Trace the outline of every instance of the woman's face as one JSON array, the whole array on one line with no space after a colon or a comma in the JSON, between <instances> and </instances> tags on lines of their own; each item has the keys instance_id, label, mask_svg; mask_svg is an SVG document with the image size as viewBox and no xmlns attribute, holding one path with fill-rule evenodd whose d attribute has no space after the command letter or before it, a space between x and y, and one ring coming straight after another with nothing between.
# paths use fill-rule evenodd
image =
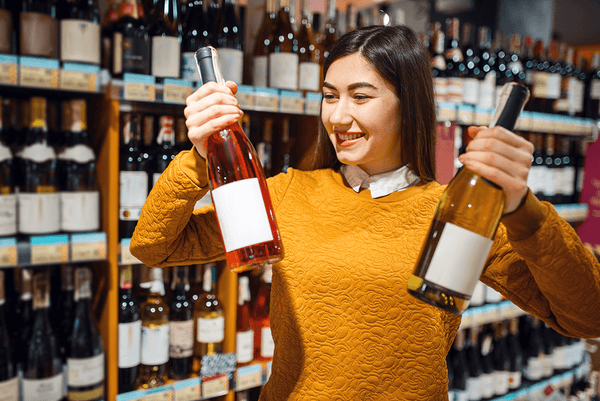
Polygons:
<instances>
[{"instance_id":1,"label":"woman's face","mask_svg":"<svg viewBox=\"0 0 600 401\"><path fill-rule=\"evenodd\" d=\"M322 120L340 162L359 166L370 175L379 174L402 167L400 143L401 119L399 108L399 101L393 85L382 78L365 58L357 53L340 58L333 62L327 72L323 86Z\"/></svg>"}]
</instances>

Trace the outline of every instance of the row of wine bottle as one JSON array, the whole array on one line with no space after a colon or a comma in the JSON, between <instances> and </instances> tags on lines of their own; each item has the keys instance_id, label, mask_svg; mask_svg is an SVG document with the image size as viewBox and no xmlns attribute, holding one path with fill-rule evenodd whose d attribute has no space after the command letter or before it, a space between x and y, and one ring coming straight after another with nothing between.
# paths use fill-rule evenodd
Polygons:
<instances>
[{"instance_id":1,"label":"row of wine bottle","mask_svg":"<svg viewBox=\"0 0 600 401\"><path fill-rule=\"evenodd\" d=\"M519 318L515 318L465 330L459 330L447 358L450 399L475 401L492 399L548 378L579 366L585 359L585 341L563 336L532 315L525 315Z\"/></svg>"},{"instance_id":2,"label":"row of wine bottle","mask_svg":"<svg viewBox=\"0 0 600 401\"><path fill-rule=\"evenodd\" d=\"M225 334L225 323L224 310L217 294L217 264L209 263L204 265L182 266L165 269L126 265L120 268L119 323L119 393L131 391L135 389L157 387L171 380L181 380L200 374L203 356L222 353ZM250 279L248 275L240 275L237 312L236 343L236 359L239 367L256 360L269 360L273 357L274 344L270 333L269 313L271 270L265 267L254 302L250 303L251 298ZM166 293L164 272L170 273L170 292Z\"/></svg>"},{"instance_id":3,"label":"row of wine bottle","mask_svg":"<svg viewBox=\"0 0 600 401\"><path fill-rule=\"evenodd\" d=\"M0 200L0 237L18 234L43 234L63 232L97 231L100 225L100 195L96 178L96 155L90 144L87 121L86 101L82 99L67 100L60 104L52 102L54 117L59 115L58 109L62 107L62 128L54 127L62 140L56 146L52 143L48 121L48 103L45 97L34 97L20 102L16 99L0 99L1 108L0 119ZM20 120L18 124L11 124L16 120Z\"/></svg>"},{"instance_id":4,"label":"row of wine bottle","mask_svg":"<svg viewBox=\"0 0 600 401\"><path fill-rule=\"evenodd\" d=\"M440 22L432 23L429 32L423 36L423 41L429 49L434 77L434 88L436 101L472 105L492 109L496 107L503 85L509 81L524 84L530 89L531 95L525 109L531 111L598 118L600 95L600 54L595 54L589 66L587 60L575 51L574 47L553 40L545 46L543 40L535 40L530 36L521 37L515 33L508 37L501 31L497 29L492 42L492 32L487 26L480 26L477 30L469 23L460 24L459 18L448 18L445 33Z\"/></svg>"},{"instance_id":5,"label":"row of wine bottle","mask_svg":"<svg viewBox=\"0 0 600 401\"><path fill-rule=\"evenodd\" d=\"M538 199L550 202L554 204L567 204L579 202L583 185L585 156L588 142L583 138L570 136L529 132L521 132L522 137L534 145L534 153L532 157L532 164L528 177L528 186ZM455 145L459 155L464 153L471 139L465 130L458 133Z\"/></svg>"},{"instance_id":6,"label":"row of wine bottle","mask_svg":"<svg viewBox=\"0 0 600 401\"><path fill-rule=\"evenodd\" d=\"M105 400L105 358L103 341L96 328L92 315L92 270L85 266L65 265L61 267L19 268L4 271L0 270L0 370L0 385L3 401L24 401Z\"/></svg>"}]
</instances>

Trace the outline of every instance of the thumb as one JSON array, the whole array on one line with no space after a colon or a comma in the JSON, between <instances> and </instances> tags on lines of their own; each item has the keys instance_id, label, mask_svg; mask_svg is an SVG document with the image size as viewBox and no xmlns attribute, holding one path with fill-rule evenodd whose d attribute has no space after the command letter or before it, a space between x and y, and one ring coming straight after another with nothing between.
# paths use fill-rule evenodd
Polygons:
<instances>
[{"instance_id":1,"label":"thumb","mask_svg":"<svg viewBox=\"0 0 600 401\"><path fill-rule=\"evenodd\" d=\"M234 95L237 93L238 88L236 83L232 81L226 81L225 85L232 91Z\"/></svg>"},{"instance_id":2,"label":"thumb","mask_svg":"<svg viewBox=\"0 0 600 401\"><path fill-rule=\"evenodd\" d=\"M482 130L488 128L484 126L469 126L467 132L470 137L473 138Z\"/></svg>"}]
</instances>

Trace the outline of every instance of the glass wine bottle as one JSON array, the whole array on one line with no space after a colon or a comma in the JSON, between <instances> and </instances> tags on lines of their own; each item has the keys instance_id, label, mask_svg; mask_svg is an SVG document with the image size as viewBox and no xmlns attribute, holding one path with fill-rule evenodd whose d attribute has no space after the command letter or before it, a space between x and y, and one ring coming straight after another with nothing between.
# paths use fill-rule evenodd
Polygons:
<instances>
[{"instance_id":1,"label":"glass wine bottle","mask_svg":"<svg viewBox=\"0 0 600 401\"><path fill-rule=\"evenodd\" d=\"M481 71L480 68L480 54L474 40L473 25L467 22L468 23L463 24L462 49L462 53L464 56L464 61L459 65L459 69L462 65L462 73L464 74L463 89L463 102L466 104L477 105L479 100L479 87Z\"/></svg>"},{"instance_id":2,"label":"glass wine bottle","mask_svg":"<svg viewBox=\"0 0 600 401\"><path fill-rule=\"evenodd\" d=\"M504 321L492 323L493 333L493 343L492 356L493 366L495 370L494 391L494 396L502 396L508 393L510 381L510 358L507 341L507 327Z\"/></svg>"},{"instance_id":3,"label":"glass wine bottle","mask_svg":"<svg viewBox=\"0 0 600 401\"><path fill-rule=\"evenodd\" d=\"M188 1L186 13L183 15L182 32L183 30L182 43L182 78L189 81L199 82L200 80L195 59L195 52L200 48L210 45L210 38L209 25L204 10L203 1L199 0Z\"/></svg>"},{"instance_id":4,"label":"glass wine bottle","mask_svg":"<svg viewBox=\"0 0 600 401\"><path fill-rule=\"evenodd\" d=\"M101 34L101 67L109 72L112 64L112 41L114 28L119 18L119 14L121 5L121 0L111 0L102 23Z\"/></svg>"},{"instance_id":5,"label":"glass wine bottle","mask_svg":"<svg viewBox=\"0 0 600 401\"><path fill-rule=\"evenodd\" d=\"M508 326L509 333L507 337L507 344L509 364L509 374L508 378L509 384L509 390L517 390L521 385L524 360L523 350L519 338L519 318L513 318L508 322L509 328Z\"/></svg>"},{"instance_id":6,"label":"glass wine bottle","mask_svg":"<svg viewBox=\"0 0 600 401\"><path fill-rule=\"evenodd\" d=\"M243 49L242 25L239 15L239 9L235 0L224 0L219 17L218 27L216 33L216 47L221 63L221 71L223 78L227 81L232 81L238 84L242 84L244 67L243 62L244 58Z\"/></svg>"},{"instance_id":7,"label":"glass wine bottle","mask_svg":"<svg viewBox=\"0 0 600 401\"><path fill-rule=\"evenodd\" d=\"M158 180L160 176L177 154L175 147L174 117L163 115L158 118L158 126L159 130L156 139L157 149L153 156L153 162L154 166L152 169L152 186L154 186Z\"/></svg>"},{"instance_id":8,"label":"glass wine bottle","mask_svg":"<svg viewBox=\"0 0 600 401\"><path fill-rule=\"evenodd\" d=\"M480 400L482 397L482 389L484 380L483 367L479 343L479 337L480 327L473 327L469 329L468 345L466 351L468 363L467 394L467 398L469 401Z\"/></svg>"},{"instance_id":9,"label":"glass wine bottle","mask_svg":"<svg viewBox=\"0 0 600 401\"><path fill-rule=\"evenodd\" d=\"M482 399L486 400L491 398L494 396L497 377L493 364L492 353L494 345L493 337L493 333L490 329L490 325L481 326L479 333L479 342L478 346L482 368L480 395Z\"/></svg>"},{"instance_id":10,"label":"glass wine bottle","mask_svg":"<svg viewBox=\"0 0 600 401\"><path fill-rule=\"evenodd\" d=\"M66 102L69 111L70 125L65 145L58 154L58 168L60 176L61 218L61 231L69 232L96 231L100 228L100 195L96 178L96 154L89 144L89 136L87 128L87 122L86 101L82 99L74 99Z\"/></svg>"},{"instance_id":11,"label":"glass wine bottle","mask_svg":"<svg viewBox=\"0 0 600 401\"><path fill-rule=\"evenodd\" d=\"M214 204L229 267L236 272L257 268L265 263L273 263L283 258L283 248L264 174L255 150L237 122L224 129L211 135L207 141L207 159L212 199ZM215 48L206 47L199 50L196 55L203 83L213 81L224 83L218 65Z\"/></svg>"},{"instance_id":12,"label":"glass wine bottle","mask_svg":"<svg viewBox=\"0 0 600 401\"><path fill-rule=\"evenodd\" d=\"M148 175L146 169L146 165L141 148L141 115L128 112L122 112L121 117L122 142L120 151L119 194L119 238L131 238L140 215L142 207L148 195Z\"/></svg>"},{"instance_id":13,"label":"glass wine bottle","mask_svg":"<svg viewBox=\"0 0 600 401\"><path fill-rule=\"evenodd\" d=\"M26 351L26 361L24 365L22 383L22 396L24 400L33 401L58 401L62 399L64 390L62 363L56 337L49 318L50 306L50 285L48 271L42 271L34 275L32 280L33 286L33 300L34 318L30 336L27 342Z\"/></svg>"},{"instance_id":14,"label":"glass wine bottle","mask_svg":"<svg viewBox=\"0 0 600 401\"><path fill-rule=\"evenodd\" d=\"M26 0L21 2L22 6L22 10L19 16L19 54L23 56L30 56L54 58L58 58L58 45L57 34L58 30L56 17L52 15L51 8L52 3L45 0Z\"/></svg>"},{"instance_id":15,"label":"glass wine bottle","mask_svg":"<svg viewBox=\"0 0 600 401\"><path fill-rule=\"evenodd\" d=\"M250 302L251 298L249 282L249 277L241 275L238 279L238 294L236 336L236 359L238 366L242 366L252 361L254 357L254 333L251 326L250 313Z\"/></svg>"},{"instance_id":16,"label":"glass wine bottle","mask_svg":"<svg viewBox=\"0 0 600 401\"><path fill-rule=\"evenodd\" d=\"M452 386L454 393L454 401L468 401L468 393L467 385L469 374L469 370L468 361L466 353L466 330L459 330L456 335L454 342L452 346L453 354L449 362L453 369L454 376Z\"/></svg>"},{"instance_id":17,"label":"glass wine bottle","mask_svg":"<svg viewBox=\"0 0 600 401\"><path fill-rule=\"evenodd\" d=\"M194 350L194 369L198 374L201 370L202 358L207 355L213 355L221 353L225 334L225 322L224 311L218 298L216 292L216 284L217 280L216 265L212 263L208 263L203 266L203 293L194 304L194 312L196 323L196 336Z\"/></svg>"},{"instance_id":18,"label":"glass wine bottle","mask_svg":"<svg viewBox=\"0 0 600 401\"><path fill-rule=\"evenodd\" d=\"M263 361L270 361L273 357L275 347L271 331L270 318L270 298L272 275L272 265L266 265L262 275L258 293L254 302L252 310L251 320L254 333L254 351L255 359Z\"/></svg>"},{"instance_id":19,"label":"glass wine bottle","mask_svg":"<svg viewBox=\"0 0 600 401\"><path fill-rule=\"evenodd\" d=\"M148 25L143 14L143 9L136 0L123 0L121 8L120 17L114 28L112 42L113 53L112 58L112 75L117 78L122 78L124 73L150 74L150 65L151 43Z\"/></svg>"},{"instance_id":20,"label":"glass wine bottle","mask_svg":"<svg viewBox=\"0 0 600 401\"><path fill-rule=\"evenodd\" d=\"M408 291L420 300L454 313L461 314L467 307L476 284L480 277L493 242L493 238L504 210L505 194L500 187L465 168L461 168L443 193L434 216L427 238L424 243L413 274L408 281ZM509 83L502 96L502 100L489 127L500 126L512 130L528 96L528 90L525 86Z\"/></svg>"},{"instance_id":21,"label":"glass wine bottle","mask_svg":"<svg viewBox=\"0 0 600 401\"><path fill-rule=\"evenodd\" d=\"M61 355L66 359L68 355L68 351L70 346L70 337L72 333L75 307L74 292L74 284L73 265L65 264L61 266L61 288L59 314L60 328L58 328L59 339L59 344L61 348Z\"/></svg>"},{"instance_id":22,"label":"glass wine bottle","mask_svg":"<svg viewBox=\"0 0 600 401\"><path fill-rule=\"evenodd\" d=\"M301 23L297 35L297 43L299 59L299 76L298 81L300 90L307 91L317 92L321 90L320 65L316 62L315 55L315 42L312 27L312 15L310 11L310 2L307 0L302 0L302 14Z\"/></svg>"},{"instance_id":23,"label":"glass wine bottle","mask_svg":"<svg viewBox=\"0 0 600 401\"><path fill-rule=\"evenodd\" d=\"M0 37L4 38L0 43L0 54L13 54L13 16L11 11L6 5L7 0L0 0Z\"/></svg>"},{"instance_id":24,"label":"glass wine bottle","mask_svg":"<svg viewBox=\"0 0 600 401\"><path fill-rule=\"evenodd\" d=\"M268 87L268 67L269 51L270 45L273 40L273 36L277 23L276 0L267 0L266 3L265 13L263 17L262 23L254 45L252 60L253 60L252 71L252 84L255 86L264 87Z\"/></svg>"},{"instance_id":25,"label":"glass wine bottle","mask_svg":"<svg viewBox=\"0 0 600 401\"><path fill-rule=\"evenodd\" d=\"M139 366L141 362L141 333L142 327L139 303L133 293L132 264L120 267L119 301L118 322L118 392L121 393L133 391L137 380Z\"/></svg>"},{"instance_id":26,"label":"glass wine bottle","mask_svg":"<svg viewBox=\"0 0 600 401\"><path fill-rule=\"evenodd\" d=\"M13 153L7 141L8 137L8 131L4 126L4 115L5 109L2 102L2 98L0 96L0 210L3 210L0 214L0 237L5 236L10 236L16 234L17 230L17 199L14 186L14 162Z\"/></svg>"},{"instance_id":27,"label":"glass wine bottle","mask_svg":"<svg viewBox=\"0 0 600 401\"><path fill-rule=\"evenodd\" d=\"M276 88L294 90L298 90L298 79L299 57L295 49L296 38L290 20L290 0L281 0L276 22L276 26L273 35L273 39L270 44L268 65L269 75L269 87Z\"/></svg>"},{"instance_id":28,"label":"glass wine bottle","mask_svg":"<svg viewBox=\"0 0 600 401\"><path fill-rule=\"evenodd\" d=\"M320 44L323 50L322 65L328 56L332 46L336 42L338 37L338 33L336 28L337 14L336 4L336 0L327 0L326 3L325 26L324 24L323 36Z\"/></svg>"},{"instance_id":29,"label":"glass wine bottle","mask_svg":"<svg viewBox=\"0 0 600 401\"><path fill-rule=\"evenodd\" d=\"M92 276L91 269L87 267L77 267L74 272L75 290L74 294L75 306L74 319L72 323L72 333L69 340L69 345L67 360L67 391L69 399L88 401L105 400L105 358L103 341L91 317L92 287Z\"/></svg>"},{"instance_id":30,"label":"glass wine bottle","mask_svg":"<svg viewBox=\"0 0 600 401\"><path fill-rule=\"evenodd\" d=\"M446 21L447 26L445 51L446 67L445 71L447 88L446 89L446 101L452 103L463 104L463 94L464 90L463 83L463 72L459 69L464 60L464 56L460 47L460 22L458 18L451 18Z\"/></svg>"},{"instance_id":31,"label":"glass wine bottle","mask_svg":"<svg viewBox=\"0 0 600 401\"><path fill-rule=\"evenodd\" d=\"M0 270L0 387L2 390L2 397L7 400L19 400L19 380L15 363L13 347L14 345L11 340L5 316L5 309L6 307L4 271Z\"/></svg>"},{"instance_id":32,"label":"glass wine bottle","mask_svg":"<svg viewBox=\"0 0 600 401\"><path fill-rule=\"evenodd\" d=\"M489 27L483 26L478 29L479 51L481 55L479 68L480 72L479 79L480 80L479 87L478 106L484 109L493 109L496 101L496 75L491 60L492 56L491 47L491 31Z\"/></svg>"},{"instance_id":33,"label":"glass wine bottle","mask_svg":"<svg viewBox=\"0 0 600 401\"><path fill-rule=\"evenodd\" d=\"M163 277L163 270L160 268L151 268L152 282L147 299L141 305L142 332L141 341L141 362L137 384L137 388L151 388L158 387L166 383L168 376L169 346L169 308L164 299L165 291Z\"/></svg>"},{"instance_id":34,"label":"glass wine bottle","mask_svg":"<svg viewBox=\"0 0 600 401\"><path fill-rule=\"evenodd\" d=\"M441 28L441 22L435 22L432 27L431 57L434 91L434 96L436 103L445 102L447 95L447 80L445 72L446 70L446 60L444 55L445 39L445 35Z\"/></svg>"},{"instance_id":35,"label":"glass wine bottle","mask_svg":"<svg viewBox=\"0 0 600 401\"><path fill-rule=\"evenodd\" d=\"M32 270L29 268L16 268L14 276L15 286L19 292L19 298L17 302L15 314L19 319L12 336L16 339L16 361L18 370L23 370L27 355L27 341L30 335L34 316L32 294Z\"/></svg>"},{"instance_id":36,"label":"glass wine bottle","mask_svg":"<svg viewBox=\"0 0 600 401\"><path fill-rule=\"evenodd\" d=\"M100 17L97 1L93 0L80 1L76 0L64 0L62 7L62 17L60 21L60 59L64 62L72 62L85 63L95 65L100 65L101 59L101 28L99 22Z\"/></svg>"},{"instance_id":37,"label":"glass wine bottle","mask_svg":"<svg viewBox=\"0 0 600 401\"><path fill-rule=\"evenodd\" d=\"M192 372L192 368L194 344L194 323L193 304L188 296L190 287L188 275L188 266L174 266L173 271L171 285L171 289L173 293L170 304L170 329L169 352L170 356L169 365L169 377L176 380L186 379Z\"/></svg>"},{"instance_id":38,"label":"glass wine bottle","mask_svg":"<svg viewBox=\"0 0 600 401\"><path fill-rule=\"evenodd\" d=\"M20 191L18 198L18 231L23 234L46 234L58 232L60 228L60 205L60 196L58 192L57 160L55 151L49 142L49 135L46 116L46 98L34 97L31 100L31 121L25 144L17 153L21 165L22 179Z\"/></svg>"},{"instance_id":39,"label":"glass wine bottle","mask_svg":"<svg viewBox=\"0 0 600 401\"><path fill-rule=\"evenodd\" d=\"M179 21L179 9L177 0L155 0L150 24L151 28L151 72L153 76L161 78L179 78L180 73L181 49L181 37Z\"/></svg>"},{"instance_id":40,"label":"glass wine bottle","mask_svg":"<svg viewBox=\"0 0 600 401\"><path fill-rule=\"evenodd\" d=\"M257 153L266 177L271 176L273 164L273 157L272 144L273 134L272 136L273 128L273 118L265 117L262 121L262 136L261 140L257 145Z\"/></svg>"}]
</instances>

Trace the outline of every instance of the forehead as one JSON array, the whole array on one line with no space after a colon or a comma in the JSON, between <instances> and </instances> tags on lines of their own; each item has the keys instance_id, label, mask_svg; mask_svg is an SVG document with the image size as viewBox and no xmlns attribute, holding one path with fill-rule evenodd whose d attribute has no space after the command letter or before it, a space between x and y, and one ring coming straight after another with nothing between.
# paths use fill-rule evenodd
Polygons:
<instances>
[{"instance_id":1,"label":"forehead","mask_svg":"<svg viewBox=\"0 0 600 401\"><path fill-rule=\"evenodd\" d=\"M346 85L357 82L368 82L378 87L386 86L387 82L383 79L369 61L359 53L353 53L353 54L341 57L333 62L330 66L325 77L326 82L335 86Z\"/></svg>"}]
</instances>

